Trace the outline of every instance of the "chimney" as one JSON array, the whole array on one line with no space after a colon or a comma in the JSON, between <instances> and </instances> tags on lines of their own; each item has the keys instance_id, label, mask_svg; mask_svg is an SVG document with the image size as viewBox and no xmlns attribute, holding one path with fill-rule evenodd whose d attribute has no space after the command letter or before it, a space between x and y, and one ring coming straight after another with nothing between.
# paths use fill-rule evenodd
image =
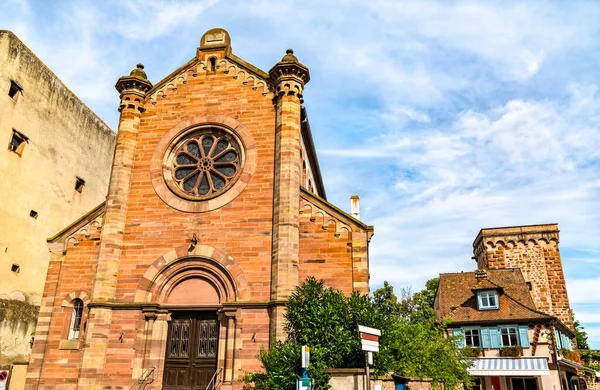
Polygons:
<instances>
[{"instance_id":1,"label":"chimney","mask_svg":"<svg viewBox=\"0 0 600 390\"><path fill-rule=\"evenodd\" d=\"M480 281L484 279L487 279L487 270L483 269L479 269L475 271L475 276L477 281Z\"/></svg>"},{"instance_id":2,"label":"chimney","mask_svg":"<svg viewBox=\"0 0 600 390\"><path fill-rule=\"evenodd\" d=\"M359 197L358 195L354 195L350 197L351 203L351 215L357 219L360 220L360 212L359 201Z\"/></svg>"}]
</instances>

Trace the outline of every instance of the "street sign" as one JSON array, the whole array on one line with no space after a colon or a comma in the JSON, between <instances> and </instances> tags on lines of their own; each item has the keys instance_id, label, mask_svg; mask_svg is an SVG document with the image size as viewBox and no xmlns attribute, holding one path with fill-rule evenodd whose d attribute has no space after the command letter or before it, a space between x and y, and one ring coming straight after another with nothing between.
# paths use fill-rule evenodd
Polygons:
<instances>
[{"instance_id":1,"label":"street sign","mask_svg":"<svg viewBox=\"0 0 600 390\"><path fill-rule=\"evenodd\" d=\"M5 370L0 370L0 390L4 390L6 387L9 371Z\"/></svg>"},{"instance_id":2,"label":"street sign","mask_svg":"<svg viewBox=\"0 0 600 390\"><path fill-rule=\"evenodd\" d=\"M359 325L359 330L361 338L361 346L363 351L379 352L379 338L381 334L380 330L372 328Z\"/></svg>"}]
</instances>

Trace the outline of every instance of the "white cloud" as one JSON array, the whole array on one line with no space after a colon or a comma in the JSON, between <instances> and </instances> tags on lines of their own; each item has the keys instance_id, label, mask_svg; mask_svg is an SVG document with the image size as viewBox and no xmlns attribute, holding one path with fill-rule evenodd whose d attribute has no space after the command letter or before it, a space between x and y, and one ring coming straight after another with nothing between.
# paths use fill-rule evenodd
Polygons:
<instances>
[{"instance_id":1,"label":"white cloud","mask_svg":"<svg viewBox=\"0 0 600 390\"><path fill-rule=\"evenodd\" d=\"M126 17L118 18L115 25L114 30L127 39L136 40L149 41L158 37L180 31L183 26L191 24L198 20L199 17L209 9L219 2L216 0L192 1L153 1L151 2L139 0L118 3L125 8L123 13ZM204 30L197 33L202 34Z\"/></svg>"}]
</instances>

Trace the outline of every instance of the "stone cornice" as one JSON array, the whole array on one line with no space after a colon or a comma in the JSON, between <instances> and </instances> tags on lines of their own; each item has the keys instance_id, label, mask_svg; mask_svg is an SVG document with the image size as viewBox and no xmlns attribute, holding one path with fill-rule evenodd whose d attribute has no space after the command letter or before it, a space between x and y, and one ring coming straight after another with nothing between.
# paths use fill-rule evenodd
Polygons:
<instances>
[{"instance_id":1,"label":"stone cornice","mask_svg":"<svg viewBox=\"0 0 600 390\"><path fill-rule=\"evenodd\" d=\"M560 243L558 224L553 224L533 225L509 227L491 228L481 229L473 244L473 250L476 257L487 248L490 249L499 245L510 245L515 246L521 243L525 245L529 242L536 244L540 242L550 243L551 242Z\"/></svg>"}]
</instances>

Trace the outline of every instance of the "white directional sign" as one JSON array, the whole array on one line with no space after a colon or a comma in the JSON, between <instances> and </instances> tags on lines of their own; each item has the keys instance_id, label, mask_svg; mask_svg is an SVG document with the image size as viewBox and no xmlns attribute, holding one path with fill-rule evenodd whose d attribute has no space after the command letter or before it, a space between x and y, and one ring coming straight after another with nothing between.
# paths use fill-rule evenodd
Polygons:
<instances>
[{"instance_id":1,"label":"white directional sign","mask_svg":"<svg viewBox=\"0 0 600 390\"><path fill-rule=\"evenodd\" d=\"M379 336L381 335L381 331L377 329L372 328L359 325L359 330L361 338L361 342L362 350L372 352L379 352Z\"/></svg>"}]
</instances>

